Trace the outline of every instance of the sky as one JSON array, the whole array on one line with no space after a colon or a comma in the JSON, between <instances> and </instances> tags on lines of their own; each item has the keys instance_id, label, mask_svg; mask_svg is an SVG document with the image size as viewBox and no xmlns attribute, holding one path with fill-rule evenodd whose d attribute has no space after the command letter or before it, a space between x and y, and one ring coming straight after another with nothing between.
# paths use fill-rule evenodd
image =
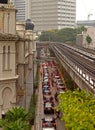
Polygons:
<instances>
[{"instance_id":1,"label":"sky","mask_svg":"<svg viewBox=\"0 0 95 130\"><path fill-rule=\"evenodd\" d=\"M88 15L91 14L89 18L89 20L95 20L95 0L76 0L76 20L87 20L88 19Z\"/></svg>"}]
</instances>

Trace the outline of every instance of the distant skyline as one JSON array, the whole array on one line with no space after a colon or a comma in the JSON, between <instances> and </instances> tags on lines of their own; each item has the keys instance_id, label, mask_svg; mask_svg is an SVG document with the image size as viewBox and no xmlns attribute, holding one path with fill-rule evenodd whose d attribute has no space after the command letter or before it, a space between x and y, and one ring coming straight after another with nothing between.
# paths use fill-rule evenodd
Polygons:
<instances>
[{"instance_id":1,"label":"distant skyline","mask_svg":"<svg viewBox=\"0 0 95 130\"><path fill-rule=\"evenodd\" d=\"M93 15L90 15L89 20L95 20L95 0L76 0L76 20L87 20L88 18L88 14L91 14Z\"/></svg>"}]
</instances>

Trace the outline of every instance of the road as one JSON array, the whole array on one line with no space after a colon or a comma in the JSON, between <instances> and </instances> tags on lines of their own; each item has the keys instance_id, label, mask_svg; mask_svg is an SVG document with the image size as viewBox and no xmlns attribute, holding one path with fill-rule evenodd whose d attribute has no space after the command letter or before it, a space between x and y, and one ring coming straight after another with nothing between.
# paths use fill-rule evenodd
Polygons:
<instances>
[{"instance_id":1,"label":"road","mask_svg":"<svg viewBox=\"0 0 95 130\"><path fill-rule=\"evenodd\" d=\"M39 88L37 92L38 96L38 100L36 110L36 116L35 125L35 129L33 130L41 130L42 128L41 123L42 125L42 118L47 116L51 116L56 117L55 113L53 116L52 114L48 115L44 114L43 109L43 101L42 88L42 78L40 74L39 87ZM59 120L61 119L56 119L57 126L57 130L65 130L65 127L63 121ZM53 98L56 91L56 87L54 85L53 87L51 83L51 87L53 96ZM51 72L50 66L49 68L49 72Z\"/></svg>"}]
</instances>

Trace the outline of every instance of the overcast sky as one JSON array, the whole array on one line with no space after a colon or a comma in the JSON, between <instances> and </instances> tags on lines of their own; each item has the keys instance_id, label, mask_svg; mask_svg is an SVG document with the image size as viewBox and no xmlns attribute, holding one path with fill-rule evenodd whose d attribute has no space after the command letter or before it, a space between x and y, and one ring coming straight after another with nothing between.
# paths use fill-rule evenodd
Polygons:
<instances>
[{"instance_id":1,"label":"overcast sky","mask_svg":"<svg viewBox=\"0 0 95 130\"><path fill-rule=\"evenodd\" d=\"M95 0L76 0L76 20L87 20L88 16L88 14L93 14L91 15L90 15L89 19L91 20L95 20Z\"/></svg>"}]
</instances>

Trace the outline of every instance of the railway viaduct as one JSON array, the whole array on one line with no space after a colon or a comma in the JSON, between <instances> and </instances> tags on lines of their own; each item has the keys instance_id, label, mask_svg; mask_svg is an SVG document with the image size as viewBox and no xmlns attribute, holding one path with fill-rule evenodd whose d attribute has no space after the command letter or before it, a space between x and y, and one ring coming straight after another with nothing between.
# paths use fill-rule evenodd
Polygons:
<instances>
[{"instance_id":1,"label":"railway viaduct","mask_svg":"<svg viewBox=\"0 0 95 130\"><path fill-rule=\"evenodd\" d=\"M94 76L91 76L83 70L73 62L68 59L65 55L62 57L61 54L58 53L57 48L55 51L54 44L46 42L41 42L39 43L38 41L37 46L37 48L44 48L42 47L46 48L44 47L48 48L47 47L52 49L55 54L56 58L57 57L64 68L68 73L72 79L79 87L79 88L83 90L84 88L88 93L89 91L92 92L94 95L95 91L95 83Z\"/></svg>"}]
</instances>

